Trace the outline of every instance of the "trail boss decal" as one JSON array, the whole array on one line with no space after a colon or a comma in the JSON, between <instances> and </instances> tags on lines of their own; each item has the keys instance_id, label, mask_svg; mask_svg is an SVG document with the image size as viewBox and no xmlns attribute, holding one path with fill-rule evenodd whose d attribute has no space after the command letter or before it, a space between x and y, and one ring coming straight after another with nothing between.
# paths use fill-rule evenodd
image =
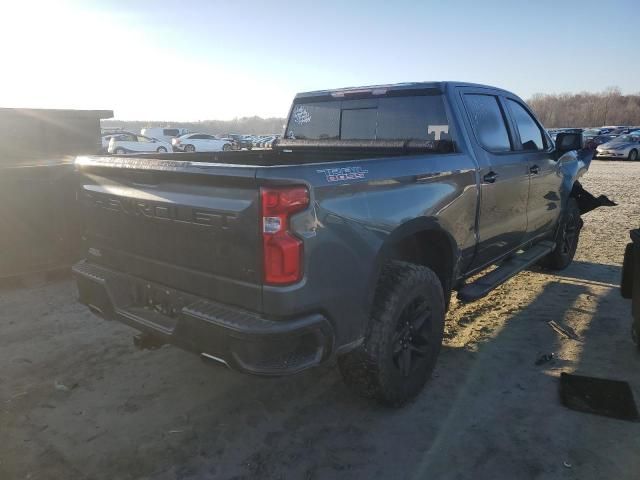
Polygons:
<instances>
[{"instance_id":1,"label":"trail boss decal","mask_svg":"<svg viewBox=\"0 0 640 480\"><path fill-rule=\"evenodd\" d=\"M366 177L368 170L364 169L361 167L342 167L338 168L330 168L317 170L318 173L323 173L326 177L327 182L336 182L340 181L362 179Z\"/></svg>"}]
</instances>

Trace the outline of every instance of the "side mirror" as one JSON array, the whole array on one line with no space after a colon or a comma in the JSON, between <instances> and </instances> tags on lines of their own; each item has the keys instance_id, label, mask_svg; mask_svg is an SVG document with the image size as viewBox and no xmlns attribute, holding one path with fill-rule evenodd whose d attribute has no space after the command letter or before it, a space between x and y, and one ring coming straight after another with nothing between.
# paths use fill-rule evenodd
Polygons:
<instances>
[{"instance_id":1,"label":"side mirror","mask_svg":"<svg viewBox=\"0 0 640 480\"><path fill-rule=\"evenodd\" d=\"M569 151L582 149L584 145L582 133L559 133L556 138L555 144L556 146L556 151L561 154Z\"/></svg>"}]
</instances>

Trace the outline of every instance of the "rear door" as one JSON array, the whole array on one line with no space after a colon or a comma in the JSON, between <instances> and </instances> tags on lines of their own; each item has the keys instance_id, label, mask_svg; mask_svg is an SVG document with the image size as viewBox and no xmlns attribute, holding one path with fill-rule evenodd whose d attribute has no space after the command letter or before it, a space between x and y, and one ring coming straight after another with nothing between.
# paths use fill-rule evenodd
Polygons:
<instances>
[{"instance_id":1,"label":"rear door","mask_svg":"<svg viewBox=\"0 0 640 480\"><path fill-rule=\"evenodd\" d=\"M142 152L151 152L156 151L156 147L157 143L154 143L151 138L140 135L137 138L137 151Z\"/></svg>"},{"instance_id":2,"label":"rear door","mask_svg":"<svg viewBox=\"0 0 640 480\"><path fill-rule=\"evenodd\" d=\"M189 137L188 143L193 145L197 151L202 152L210 151L208 143L206 139L208 135L200 134L195 134Z\"/></svg>"},{"instance_id":3,"label":"rear door","mask_svg":"<svg viewBox=\"0 0 640 480\"><path fill-rule=\"evenodd\" d=\"M203 135L204 138L201 141L202 146L201 151L206 151L213 152L222 150L221 145L221 141L210 135Z\"/></svg>"},{"instance_id":4,"label":"rear door","mask_svg":"<svg viewBox=\"0 0 640 480\"><path fill-rule=\"evenodd\" d=\"M472 142L479 164L480 186L480 205L478 221L478 246L471 268L481 267L489 264L509 251L518 247L524 240L527 229L527 204L529 192L529 171L527 162L515 148L515 141L509 127L509 121L498 93L489 89L475 88L462 88L461 93L469 124L472 132Z\"/></svg>"},{"instance_id":5,"label":"rear door","mask_svg":"<svg viewBox=\"0 0 640 480\"><path fill-rule=\"evenodd\" d=\"M504 101L514 131L515 147L523 162L527 163L530 175L530 184L527 211L528 222L525 240L533 240L552 232L560 214L561 208L560 190L563 178L559 170L557 161L553 157L553 146L542 127L527 107L520 99L510 96L505 96Z\"/></svg>"},{"instance_id":6,"label":"rear door","mask_svg":"<svg viewBox=\"0 0 640 480\"><path fill-rule=\"evenodd\" d=\"M137 136L133 135L125 134L127 135L122 135L116 138L116 148L120 147L124 149L129 152L136 152L140 151L140 147L137 141Z\"/></svg>"}]
</instances>

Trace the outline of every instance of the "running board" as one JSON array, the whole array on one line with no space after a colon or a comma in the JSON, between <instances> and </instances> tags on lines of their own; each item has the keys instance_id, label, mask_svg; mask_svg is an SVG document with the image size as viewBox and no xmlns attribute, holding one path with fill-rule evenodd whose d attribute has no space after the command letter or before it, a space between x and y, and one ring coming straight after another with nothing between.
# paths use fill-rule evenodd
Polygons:
<instances>
[{"instance_id":1,"label":"running board","mask_svg":"<svg viewBox=\"0 0 640 480\"><path fill-rule=\"evenodd\" d=\"M491 291L551 252L555 247L555 243L550 241L543 241L530 248L522 252L516 254L507 260L498 267L475 281L466 285L459 290L457 296L458 300L465 302L469 302L477 300L485 296Z\"/></svg>"}]
</instances>

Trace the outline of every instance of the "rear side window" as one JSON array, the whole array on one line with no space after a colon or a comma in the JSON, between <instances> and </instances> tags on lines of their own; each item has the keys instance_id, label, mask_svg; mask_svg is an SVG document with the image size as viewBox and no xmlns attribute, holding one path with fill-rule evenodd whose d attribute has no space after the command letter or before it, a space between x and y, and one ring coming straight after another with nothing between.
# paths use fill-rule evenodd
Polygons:
<instances>
[{"instance_id":1,"label":"rear side window","mask_svg":"<svg viewBox=\"0 0 640 480\"><path fill-rule=\"evenodd\" d=\"M286 137L291 139L324 140L451 140L448 121L442 95L418 95L315 102L294 104L287 128Z\"/></svg>"},{"instance_id":2,"label":"rear side window","mask_svg":"<svg viewBox=\"0 0 640 480\"><path fill-rule=\"evenodd\" d=\"M507 103L520 137L523 150L543 150L545 146L541 129L527 110L522 105L515 101L507 98Z\"/></svg>"},{"instance_id":3,"label":"rear side window","mask_svg":"<svg viewBox=\"0 0 640 480\"><path fill-rule=\"evenodd\" d=\"M464 97L471 123L477 139L480 144L486 149L492 152L505 152L511 150L511 145L503 113L496 97L492 95L478 94L465 94Z\"/></svg>"},{"instance_id":4,"label":"rear side window","mask_svg":"<svg viewBox=\"0 0 640 480\"><path fill-rule=\"evenodd\" d=\"M164 129L163 131L163 135L166 136L170 136L175 137L179 135L179 130L177 129Z\"/></svg>"}]
</instances>

